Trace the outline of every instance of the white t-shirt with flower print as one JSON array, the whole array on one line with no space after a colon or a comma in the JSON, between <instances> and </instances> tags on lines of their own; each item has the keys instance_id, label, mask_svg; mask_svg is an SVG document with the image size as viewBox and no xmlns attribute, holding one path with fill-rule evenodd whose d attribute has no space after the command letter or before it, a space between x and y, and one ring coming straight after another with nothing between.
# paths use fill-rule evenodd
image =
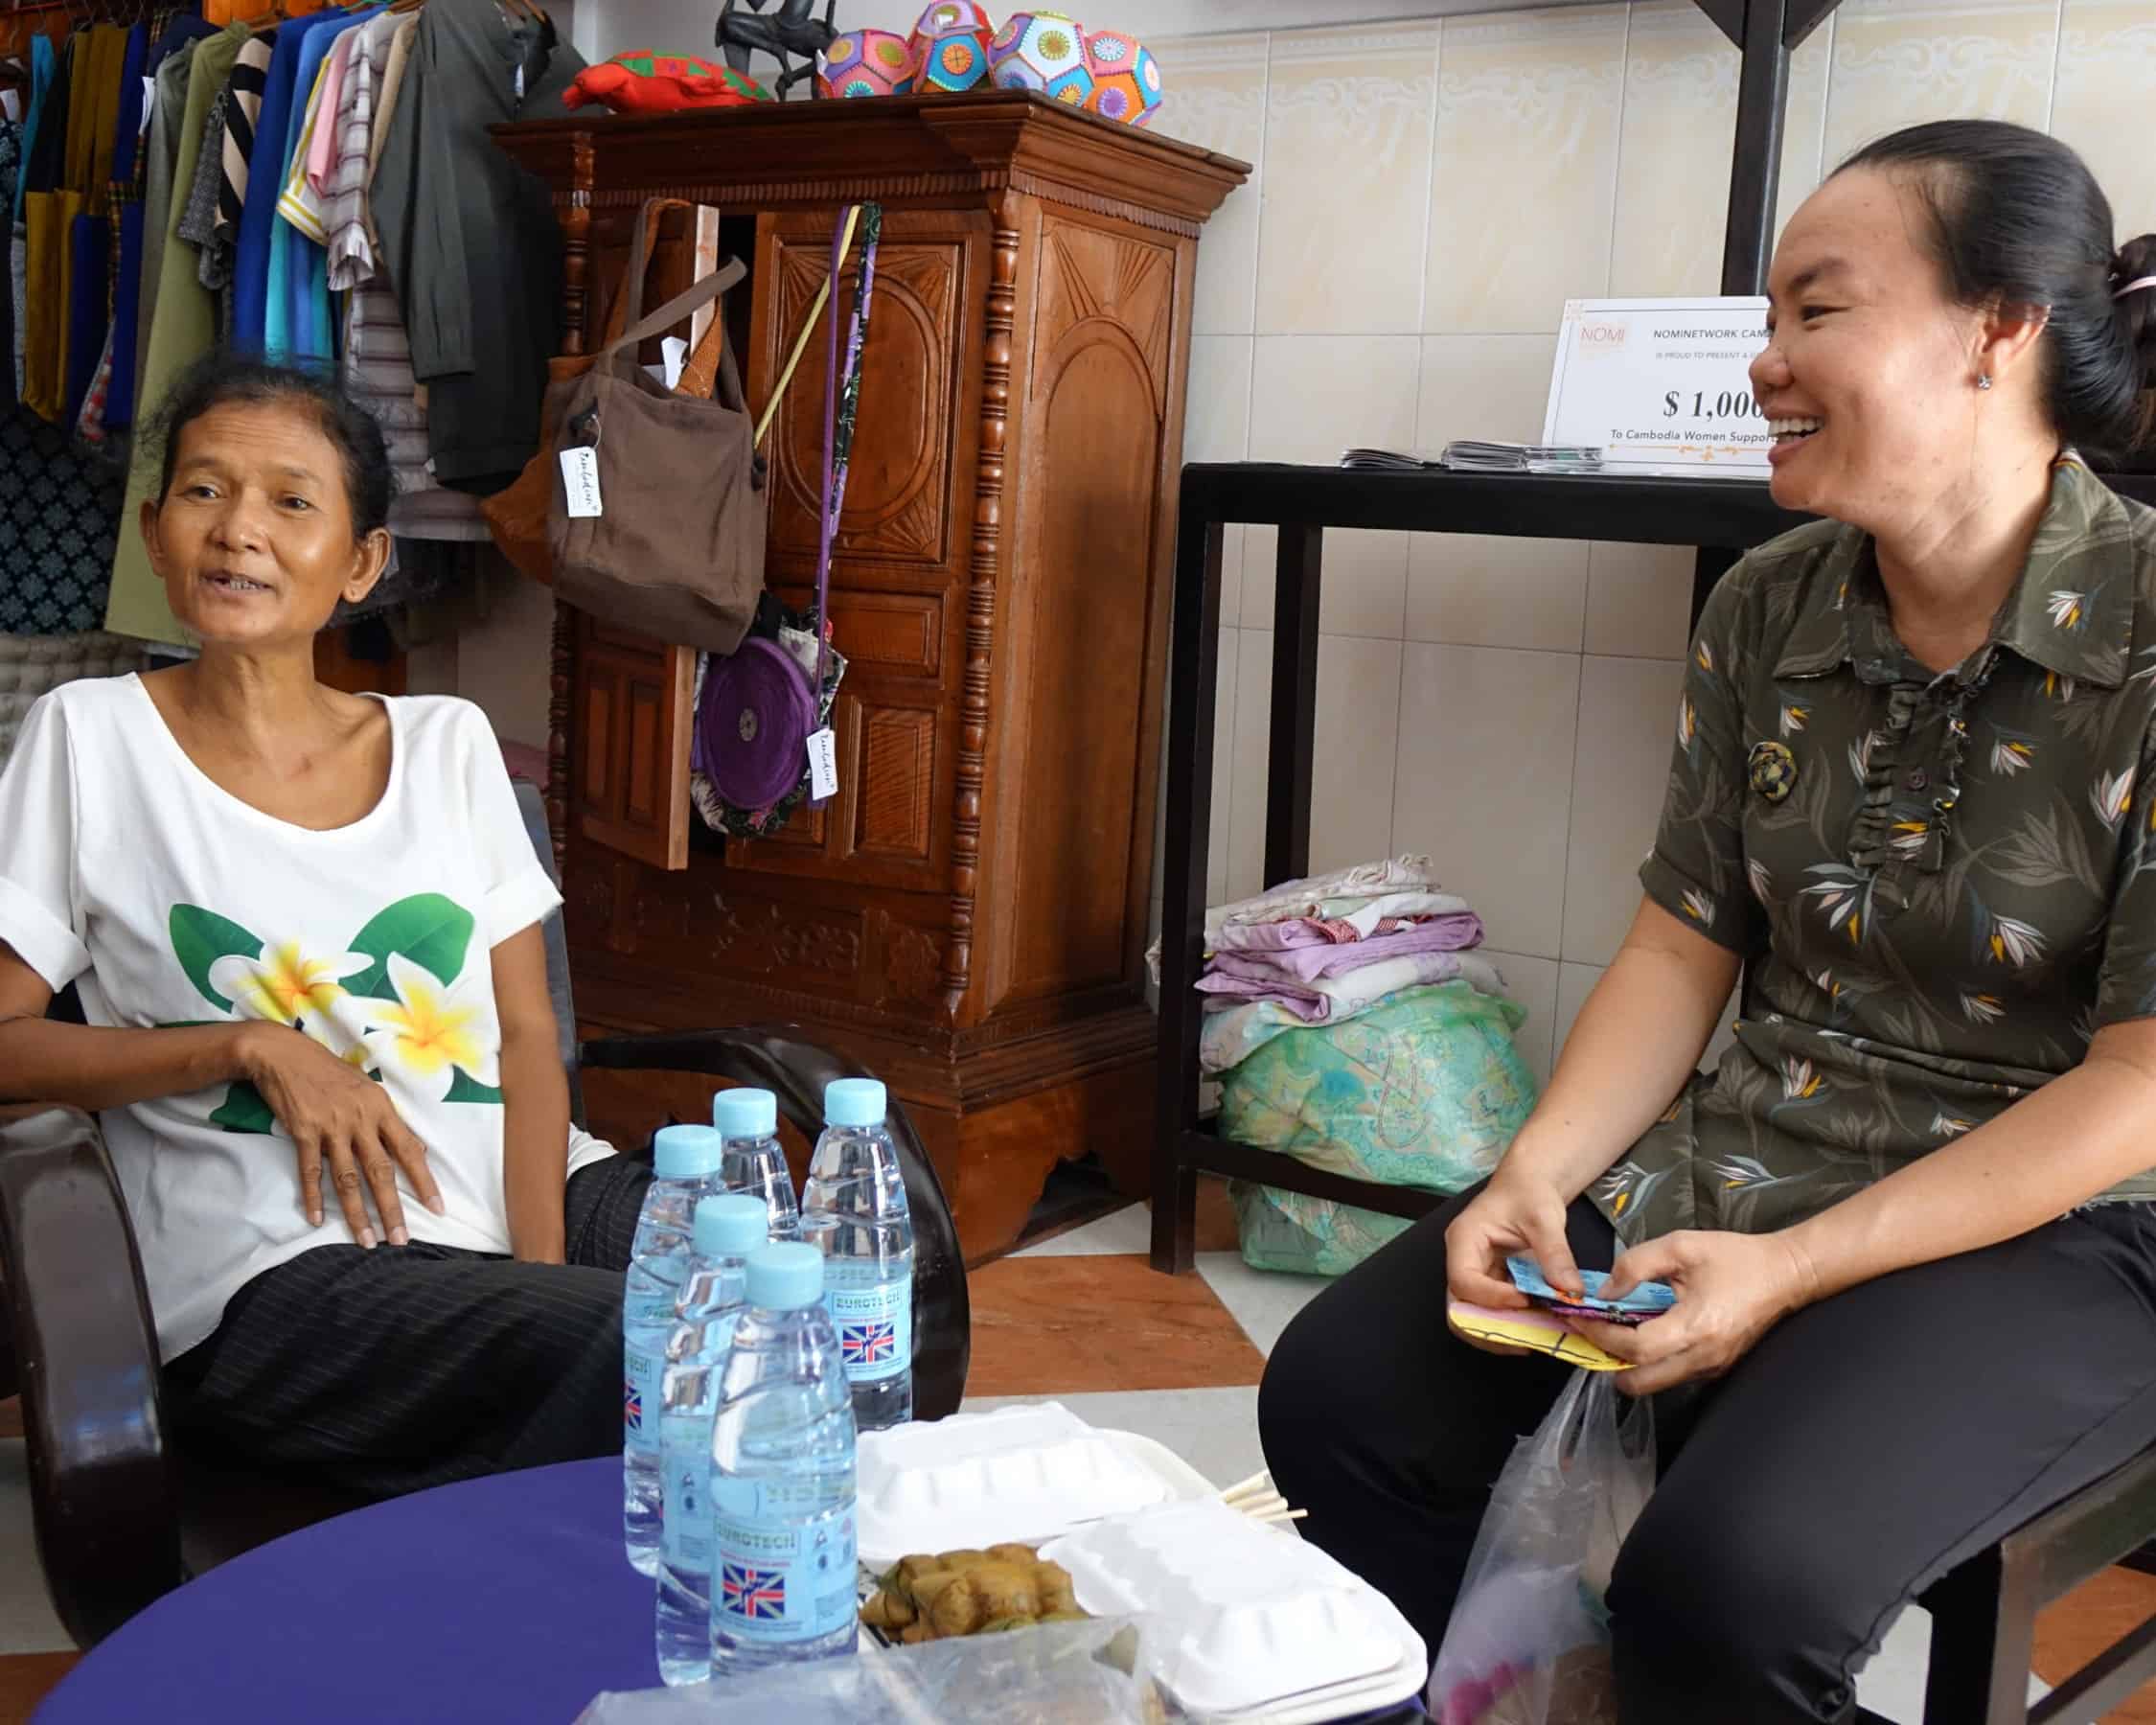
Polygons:
<instances>
[{"instance_id":1,"label":"white t-shirt with flower print","mask_svg":"<svg viewBox=\"0 0 2156 1725\"><path fill-rule=\"evenodd\" d=\"M0 782L0 937L55 989L77 980L89 1024L139 1028L255 1018L292 1025L381 1082L427 1151L447 1213L435 1217L405 1190L404 1219L414 1239L501 1254L511 1251L502 1181L504 1122L491 948L554 911L562 901L529 841L493 733L476 706L447 696L384 699L394 745L388 789L372 811L346 827L319 832L273 818L218 787L185 754L136 676L67 683L34 703ZM164 1358L172 1358L212 1334L231 1295L250 1278L310 1249L353 1239L332 1192L321 1227L309 1225L298 1189L295 1151L252 1086L239 1082L104 1112L101 1120L139 1245ZM572 1129L563 1176L611 1150Z\"/></svg>"}]
</instances>

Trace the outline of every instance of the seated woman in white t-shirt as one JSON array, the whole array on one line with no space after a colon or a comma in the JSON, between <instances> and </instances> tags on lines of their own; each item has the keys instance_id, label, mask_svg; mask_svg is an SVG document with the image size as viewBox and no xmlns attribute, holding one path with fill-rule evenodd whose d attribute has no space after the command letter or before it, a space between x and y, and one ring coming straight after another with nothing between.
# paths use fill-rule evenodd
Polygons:
<instances>
[{"instance_id":1,"label":"seated woman in white t-shirt","mask_svg":"<svg viewBox=\"0 0 2156 1725\"><path fill-rule=\"evenodd\" d=\"M391 470L377 424L325 380L258 361L213 356L177 384L166 406L162 485L140 527L174 615L202 647L195 661L146 676L73 682L36 702L0 783L0 1100L57 1101L98 1112L140 1247L165 1366L166 1414L183 1435L376 1494L618 1449L622 1434L621 1276L649 1169L571 1127L539 927L561 901L530 842L488 721L456 698L355 698L315 680L313 640L341 601L364 598L387 563ZM87 1024L47 1021L53 992L77 982Z\"/></svg>"}]
</instances>

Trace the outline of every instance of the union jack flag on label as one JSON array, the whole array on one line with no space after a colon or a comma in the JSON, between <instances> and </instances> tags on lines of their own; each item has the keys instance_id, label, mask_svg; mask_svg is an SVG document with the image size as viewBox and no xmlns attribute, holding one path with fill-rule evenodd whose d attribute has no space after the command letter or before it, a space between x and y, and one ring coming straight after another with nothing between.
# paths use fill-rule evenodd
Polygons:
<instances>
[{"instance_id":1,"label":"union jack flag on label","mask_svg":"<svg viewBox=\"0 0 2156 1725\"><path fill-rule=\"evenodd\" d=\"M735 1616L751 1621L775 1621L784 1619L786 1606L786 1580L784 1571L759 1568L730 1561L722 1565L721 1604L723 1610Z\"/></svg>"},{"instance_id":2,"label":"union jack flag on label","mask_svg":"<svg viewBox=\"0 0 2156 1725\"><path fill-rule=\"evenodd\" d=\"M642 1395L639 1387L633 1378L625 1378L624 1392L624 1411L626 1427L629 1431L641 1433L643 1426Z\"/></svg>"},{"instance_id":3,"label":"union jack flag on label","mask_svg":"<svg viewBox=\"0 0 2156 1725\"><path fill-rule=\"evenodd\" d=\"M889 1363L896 1356L895 1325L890 1320L840 1324L839 1332L843 1364L848 1367L864 1367Z\"/></svg>"}]
</instances>

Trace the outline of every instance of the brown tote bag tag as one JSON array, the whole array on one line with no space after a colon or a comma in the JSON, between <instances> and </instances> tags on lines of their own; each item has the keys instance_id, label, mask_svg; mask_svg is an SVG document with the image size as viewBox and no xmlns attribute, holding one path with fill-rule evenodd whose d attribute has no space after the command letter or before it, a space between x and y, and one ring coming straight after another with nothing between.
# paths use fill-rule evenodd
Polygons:
<instances>
[{"instance_id":1,"label":"brown tote bag tag","mask_svg":"<svg viewBox=\"0 0 2156 1725\"><path fill-rule=\"evenodd\" d=\"M561 483L557 409L567 389L596 364L596 354L561 355L549 359L549 383L542 411L539 449L511 485L482 501L481 510L497 549L522 573L545 586L555 579L547 533L548 511ZM670 207L692 211L698 206L680 198L653 198L642 208L627 266L615 289L604 344L619 337L640 301L643 283L656 241L656 215ZM676 389L689 396L709 397L713 392L724 341L722 316L716 315L680 375Z\"/></svg>"}]
</instances>

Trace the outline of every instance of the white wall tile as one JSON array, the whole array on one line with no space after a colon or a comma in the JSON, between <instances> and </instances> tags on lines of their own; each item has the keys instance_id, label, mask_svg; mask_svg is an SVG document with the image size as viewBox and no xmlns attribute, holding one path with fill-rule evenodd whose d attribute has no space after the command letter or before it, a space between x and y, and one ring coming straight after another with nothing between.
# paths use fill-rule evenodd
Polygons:
<instances>
[{"instance_id":1,"label":"white wall tile","mask_svg":"<svg viewBox=\"0 0 2156 1725\"><path fill-rule=\"evenodd\" d=\"M1584 541L1480 536L1418 534L1410 545L1406 633L1412 640L1575 653L1580 649L1588 577L1588 551Z\"/></svg>"},{"instance_id":2,"label":"white wall tile","mask_svg":"<svg viewBox=\"0 0 2156 1725\"><path fill-rule=\"evenodd\" d=\"M1619 945L1640 901L1636 870L1651 847L1666 786L1672 722L1686 671L1683 662L1589 656L1582 662L1578 740L1571 788L1562 956L1575 962L1606 965Z\"/></svg>"},{"instance_id":3,"label":"white wall tile","mask_svg":"<svg viewBox=\"0 0 2156 1725\"><path fill-rule=\"evenodd\" d=\"M1945 117L1984 117L2041 127L2047 121L2057 41L2058 0L1954 0L1917 5L1902 0L1844 0L1836 17L1827 108L1824 158L1828 170L1860 146L1902 126Z\"/></svg>"},{"instance_id":4,"label":"white wall tile","mask_svg":"<svg viewBox=\"0 0 2156 1725\"><path fill-rule=\"evenodd\" d=\"M1432 177L1423 328L1432 332L1554 332L1566 299L1606 292L1628 9L1616 5L1446 20L1440 59L1434 173Z\"/></svg>"},{"instance_id":5,"label":"white wall tile","mask_svg":"<svg viewBox=\"0 0 2156 1725\"><path fill-rule=\"evenodd\" d=\"M2151 149L2149 97L2156 88L2156 7L2147 0L2065 0L2052 122L2053 133L2081 152L2111 200L2120 239L2156 229L2156 149Z\"/></svg>"},{"instance_id":6,"label":"white wall tile","mask_svg":"<svg viewBox=\"0 0 2156 1725\"><path fill-rule=\"evenodd\" d=\"M1435 25L1406 23L1285 33L1272 37L1266 140L1268 165L1260 221L1256 329L1261 333L1398 333L1419 328L1424 234L1430 196L1432 126L1439 34Z\"/></svg>"},{"instance_id":7,"label":"white wall tile","mask_svg":"<svg viewBox=\"0 0 2156 1725\"><path fill-rule=\"evenodd\" d=\"M1726 219L1740 54L1692 0L1645 0L1633 7L1627 58L1610 291L1615 296L1676 296L1718 293Z\"/></svg>"},{"instance_id":8,"label":"white wall tile","mask_svg":"<svg viewBox=\"0 0 2156 1725\"><path fill-rule=\"evenodd\" d=\"M1548 958L1485 948L1481 954L1497 966L1504 978L1507 996L1526 1009L1527 1017L1515 1035L1515 1047L1540 1086L1547 1086L1551 1073L1557 1034L1560 965Z\"/></svg>"},{"instance_id":9,"label":"white wall tile","mask_svg":"<svg viewBox=\"0 0 2156 1725\"><path fill-rule=\"evenodd\" d=\"M1170 93L1152 129L1251 164L1250 175L1224 202L1201 232L1194 290L1193 328L1199 334L1247 333L1252 330L1257 282L1258 237L1263 191L1268 37L1262 34L1160 37L1148 42L1164 72Z\"/></svg>"},{"instance_id":10,"label":"white wall tile","mask_svg":"<svg viewBox=\"0 0 2156 1725\"><path fill-rule=\"evenodd\" d=\"M1778 236L1791 216L1833 166L1823 158L1824 131L1835 21L1831 13L1791 56L1783 143L1776 215Z\"/></svg>"},{"instance_id":11,"label":"white wall tile","mask_svg":"<svg viewBox=\"0 0 2156 1725\"><path fill-rule=\"evenodd\" d=\"M1554 1043L1556 1056L1560 1057L1584 1004L1604 973L1604 967L1568 962L1560 963Z\"/></svg>"},{"instance_id":12,"label":"white wall tile","mask_svg":"<svg viewBox=\"0 0 2156 1725\"><path fill-rule=\"evenodd\" d=\"M1482 917L1492 945L1555 960L1560 955L1568 818L1578 701L1579 659L1576 656L1409 643L1405 653L1393 850L1430 853L1447 888L1463 894Z\"/></svg>"},{"instance_id":13,"label":"white wall tile","mask_svg":"<svg viewBox=\"0 0 2156 1725\"><path fill-rule=\"evenodd\" d=\"M1235 787L1234 772L1237 712L1244 636L1240 631L1224 629L1221 632L1217 677L1211 818L1209 822L1207 904L1221 904L1229 899L1231 810Z\"/></svg>"},{"instance_id":14,"label":"white wall tile","mask_svg":"<svg viewBox=\"0 0 2156 1725\"><path fill-rule=\"evenodd\" d=\"M1413 336L1262 336L1255 342L1249 439L1251 459L1333 465L1350 446L1410 447L1415 435L1420 348ZM1396 640L1401 637L1409 535L1336 529L1324 535L1322 632ZM1272 627L1276 536L1271 529L1254 528L1246 535L1243 625Z\"/></svg>"},{"instance_id":15,"label":"white wall tile","mask_svg":"<svg viewBox=\"0 0 2156 1725\"><path fill-rule=\"evenodd\" d=\"M1184 462L1227 462L1244 460L1248 453L1252 343L1248 336L1196 335L1192 338L1183 447ZM1223 532L1221 622L1227 628L1241 622L1245 526L1229 523Z\"/></svg>"},{"instance_id":16,"label":"white wall tile","mask_svg":"<svg viewBox=\"0 0 2156 1725\"><path fill-rule=\"evenodd\" d=\"M1311 868L1321 871L1391 855L1402 668L1400 643L1364 638L1323 636L1319 643L1312 810ZM1229 861L1223 899L1248 897L1262 888L1273 634L1272 631L1241 631L1234 756L1229 768L1232 806L1227 848Z\"/></svg>"},{"instance_id":17,"label":"white wall tile","mask_svg":"<svg viewBox=\"0 0 2156 1725\"><path fill-rule=\"evenodd\" d=\"M1429 335L1421 345L1418 406L1414 430L1417 448L1434 453L1449 440L1467 438L1512 442L1537 441L1541 437L1556 347L1555 334Z\"/></svg>"},{"instance_id":18,"label":"white wall tile","mask_svg":"<svg viewBox=\"0 0 2156 1725\"><path fill-rule=\"evenodd\" d=\"M1695 556L1691 548L1598 541L1589 547L1584 647L1590 655L1681 659L1687 651L1690 603Z\"/></svg>"},{"instance_id":19,"label":"white wall tile","mask_svg":"<svg viewBox=\"0 0 2156 1725\"><path fill-rule=\"evenodd\" d=\"M1213 902L1229 902L1255 895L1265 886L1263 873L1273 632L1246 629L1239 632L1229 772L1229 816L1225 873Z\"/></svg>"}]
</instances>

